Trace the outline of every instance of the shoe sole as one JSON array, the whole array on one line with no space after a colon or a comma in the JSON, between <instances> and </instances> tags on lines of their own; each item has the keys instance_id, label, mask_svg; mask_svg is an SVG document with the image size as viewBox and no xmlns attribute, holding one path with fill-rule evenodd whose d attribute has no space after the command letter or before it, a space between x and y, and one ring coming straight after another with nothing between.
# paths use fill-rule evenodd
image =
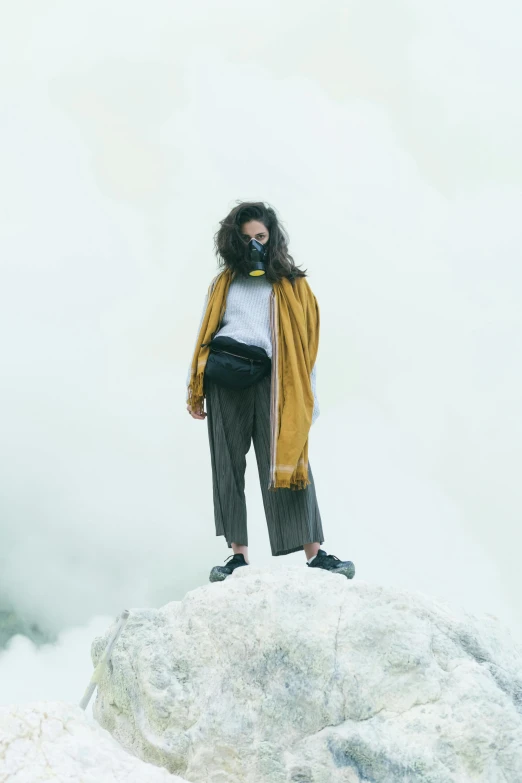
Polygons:
<instances>
[{"instance_id":1,"label":"shoe sole","mask_svg":"<svg viewBox=\"0 0 522 783\"><path fill-rule=\"evenodd\" d=\"M340 565L331 569L320 569L325 570L331 573L338 573L344 576L349 579L353 578L355 573L355 568L353 562L349 561L345 561ZM316 568L320 568L318 565Z\"/></svg>"},{"instance_id":2,"label":"shoe sole","mask_svg":"<svg viewBox=\"0 0 522 783\"><path fill-rule=\"evenodd\" d=\"M222 572L217 570L216 568L213 568L210 573L209 580L211 582L223 581L227 576L231 575L232 574Z\"/></svg>"},{"instance_id":3,"label":"shoe sole","mask_svg":"<svg viewBox=\"0 0 522 783\"><path fill-rule=\"evenodd\" d=\"M355 568L353 562L347 561L342 565L332 569L332 572L339 573L343 575L349 579L353 578L355 572Z\"/></svg>"},{"instance_id":4,"label":"shoe sole","mask_svg":"<svg viewBox=\"0 0 522 783\"><path fill-rule=\"evenodd\" d=\"M212 582L222 581L233 574L234 569L230 572L226 572L220 569L224 567L217 566L212 568L209 577L209 581ZM243 567L245 566L238 565L236 568ZM248 563L244 565L249 565Z\"/></svg>"}]
</instances>

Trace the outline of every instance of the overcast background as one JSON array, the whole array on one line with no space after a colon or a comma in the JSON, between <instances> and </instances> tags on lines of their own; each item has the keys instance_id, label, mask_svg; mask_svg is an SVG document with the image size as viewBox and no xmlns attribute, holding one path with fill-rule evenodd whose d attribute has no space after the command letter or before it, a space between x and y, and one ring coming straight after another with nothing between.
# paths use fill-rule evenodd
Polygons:
<instances>
[{"instance_id":1,"label":"overcast background","mask_svg":"<svg viewBox=\"0 0 522 783\"><path fill-rule=\"evenodd\" d=\"M276 209L290 236L290 252L306 270L321 307L322 326L317 378L321 414L310 435L310 450L328 551L356 563L356 579L423 592L477 614L492 613L522 642L522 532L522 360L521 356L522 64L519 35L522 12L517 1L427 0L330 0L312 5L266 0L263 4L118 0L22 0L0 3L0 323L2 347L0 369L0 607L32 622L57 643L41 646L18 634L0 654L1 702L56 698L78 702L91 675L90 644L124 608L160 606L207 582L210 569L232 553L215 533L206 424L188 417L184 387L205 291L216 270L212 236L237 200L264 200ZM247 469L250 559L255 566L305 564L303 553L272 559L252 448Z\"/></svg>"}]
</instances>

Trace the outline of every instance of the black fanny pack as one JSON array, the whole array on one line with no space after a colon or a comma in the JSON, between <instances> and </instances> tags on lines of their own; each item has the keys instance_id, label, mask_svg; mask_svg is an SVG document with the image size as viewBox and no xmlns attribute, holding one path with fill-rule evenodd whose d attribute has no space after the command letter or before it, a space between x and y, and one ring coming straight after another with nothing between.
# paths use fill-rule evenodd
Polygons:
<instances>
[{"instance_id":1,"label":"black fanny pack","mask_svg":"<svg viewBox=\"0 0 522 783\"><path fill-rule=\"evenodd\" d=\"M271 359L263 348L244 344L226 336L214 338L210 343L205 344L201 347L208 346L210 350L205 369L204 380L208 380L222 386L233 389L244 389L256 383L271 372Z\"/></svg>"}]
</instances>

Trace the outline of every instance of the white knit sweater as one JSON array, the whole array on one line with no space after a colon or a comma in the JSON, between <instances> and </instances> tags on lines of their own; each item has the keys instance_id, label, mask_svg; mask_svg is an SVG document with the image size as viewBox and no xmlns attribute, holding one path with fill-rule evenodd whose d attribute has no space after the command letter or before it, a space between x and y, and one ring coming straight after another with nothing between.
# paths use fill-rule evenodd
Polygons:
<instances>
[{"instance_id":1,"label":"white knit sweater","mask_svg":"<svg viewBox=\"0 0 522 783\"><path fill-rule=\"evenodd\" d=\"M263 276L244 278L236 278L231 282L227 297L225 313L220 328L215 336L227 336L245 344L259 346L267 352L268 356L272 357L272 346L269 316L269 297L272 290L272 284ZM311 382L314 399L314 406L312 416L312 425L320 414L316 393L316 365L311 371ZM198 334L201 327L207 304L206 295L198 329ZM190 381L191 366L187 376L187 387Z\"/></svg>"}]
</instances>

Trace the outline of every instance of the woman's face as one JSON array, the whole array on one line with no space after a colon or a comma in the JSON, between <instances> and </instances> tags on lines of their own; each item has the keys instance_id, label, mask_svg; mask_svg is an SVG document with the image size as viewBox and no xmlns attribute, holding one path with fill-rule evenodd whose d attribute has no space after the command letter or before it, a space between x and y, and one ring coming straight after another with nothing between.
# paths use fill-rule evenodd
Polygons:
<instances>
[{"instance_id":1,"label":"woman's face","mask_svg":"<svg viewBox=\"0 0 522 783\"><path fill-rule=\"evenodd\" d=\"M269 232L265 225L262 222L254 220L250 220L250 221L243 223L240 228L242 239L247 243L253 238L257 239L261 244L265 244L269 238Z\"/></svg>"}]
</instances>

